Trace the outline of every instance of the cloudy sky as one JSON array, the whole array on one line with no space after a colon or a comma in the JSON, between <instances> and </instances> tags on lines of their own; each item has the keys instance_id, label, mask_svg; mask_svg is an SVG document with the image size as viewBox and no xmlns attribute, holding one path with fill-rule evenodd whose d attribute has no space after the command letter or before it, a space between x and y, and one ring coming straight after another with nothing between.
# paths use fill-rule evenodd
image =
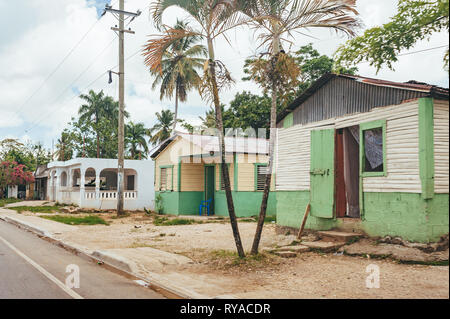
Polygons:
<instances>
[{"instance_id":1,"label":"cloudy sky","mask_svg":"<svg viewBox=\"0 0 450 319\"><path fill-rule=\"evenodd\" d=\"M100 17L105 4L110 2L117 7L118 0L0 0L0 10L3 14L0 23L0 138L18 138L22 140L41 141L48 148L79 109L80 101L77 96L90 90L103 90L109 95L118 97L117 80L109 86L106 71L118 65L118 38L110 28L118 23L111 14ZM149 17L150 0L129 0L124 3L128 11L142 10L143 14L129 25L137 34L126 36L125 50L126 64L126 106L133 121L144 122L148 127L155 123L155 112L174 107L170 100L159 101L159 93L151 90L151 78L143 63L143 59L139 52L149 35L157 33ZM395 66L395 71L383 70L378 73L366 63L359 65L359 75L398 81L416 80L448 87L448 74L442 69L442 59L445 48L401 56ZM253 32L245 29L238 29L230 34L232 47L225 41L217 41L217 57L227 65L236 81L234 87L224 93L222 97L224 103L228 104L237 92L245 89L258 94L259 90L253 83L239 81L243 75L242 68L245 59L255 53L258 47ZM396 11L396 0L357 0L357 7L366 28L385 23ZM336 48L347 39L327 30L308 30L312 37L296 36L294 49L311 42L323 54L332 55ZM180 116L195 125L200 124L198 119L209 107L202 101L197 93L193 92L186 103L181 105ZM448 44L448 33L434 34L430 40L419 43L406 53ZM164 22L170 24L183 17L183 12L175 8L169 10L164 17Z\"/></svg>"}]
</instances>

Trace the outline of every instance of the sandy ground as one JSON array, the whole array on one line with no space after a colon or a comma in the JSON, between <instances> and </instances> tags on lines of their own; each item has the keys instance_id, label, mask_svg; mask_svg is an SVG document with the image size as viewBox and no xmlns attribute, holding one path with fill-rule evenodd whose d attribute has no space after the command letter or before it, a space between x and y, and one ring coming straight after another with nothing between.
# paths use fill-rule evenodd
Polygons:
<instances>
[{"instance_id":1,"label":"sandy ground","mask_svg":"<svg viewBox=\"0 0 450 319\"><path fill-rule=\"evenodd\" d=\"M192 264L167 265L161 269L152 269L150 264L146 266L142 256L134 256L135 261L144 263L139 270L143 276L147 270L156 272L178 284L187 286L197 292L208 296L231 295L242 298L449 298L449 266L406 265L389 260L373 260L361 257L309 252L290 259L270 255L259 261L251 261L237 265L234 257L217 251L224 250L235 252L235 246L229 222L222 220L208 220L212 223L176 226L155 226L151 218L142 213L137 213L122 219L113 219L113 214L101 214L111 226L100 225L53 228L54 237L92 249L122 249L129 248L130 252L141 247L150 247L186 256L194 260ZM275 235L275 224L265 224L261 247L269 247L274 246L287 239L285 235ZM245 249L249 251L257 223L250 222L240 222L239 227ZM366 267L371 264L378 265L380 272L380 288L366 288L367 275ZM31 214L23 213L25 217ZM207 221L206 217L201 220Z\"/></svg>"}]
</instances>

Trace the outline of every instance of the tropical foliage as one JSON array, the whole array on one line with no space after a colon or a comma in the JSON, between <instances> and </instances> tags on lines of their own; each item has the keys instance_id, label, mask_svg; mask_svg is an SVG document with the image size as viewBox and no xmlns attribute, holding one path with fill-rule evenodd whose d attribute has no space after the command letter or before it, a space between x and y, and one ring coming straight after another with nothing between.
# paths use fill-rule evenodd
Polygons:
<instances>
[{"instance_id":1,"label":"tropical foliage","mask_svg":"<svg viewBox=\"0 0 450 319\"><path fill-rule=\"evenodd\" d=\"M172 129L174 122L174 113L169 110L162 110L161 113L157 112L156 114L157 122L153 127L149 129L148 134L150 137L150 142L154 145L159 144L164 141L170 137L172 133Z\"/></svg>"},{"instance_id":2,"label":"tropical foliage","mask_svg":"<svg viewBox=\"0 0 450 319\"><path fill-rule=\"evenodd\" d=\"M350 40L338 49L336 53L338 63L348 66L353 66L363 61L367 61L379 71L384 65L390 69L394 69L393 64L398 60L398 56L401 50L409 49L421 40L429 39L432 34L442 31L449 31L449 0L398 0L398 13L392 17L391 21L383 25L366 30L363 35ZM444 59L444 66L448 69L449 62L448 58L449 54L448 43Z\"/></svg>"},{"instance_id":3,"label":"tropical foliage","mask_svg":"<svg viewBox=\"0 0 450 319\"><path fill-rule=\"evenodd\" d=\"M201 40L198 35L192 35L177 40L170 44L163 53L163 58L152 64L147 58L146 63L149 67L151 72L156 78L151 88L155 89L160 85L160 99L175 97L175 109L173 125L173 131L175 131L177 123L179 102L186 102L188 92L194 89L199 89L201 81L198 71L202 70L205 62L206 48L200 44L195 44ZM173 30L184 30L188 25L178 20ZM158 43L154 43L158 39L151 39L147 44L146 48L150 48Z\"/></svg>"},{"instance_id":4,"label":"tropical foliage","mask_svg":"<svg viewBox=\"0 0 450 319\"><path fill-rule=\"evenodd\" d=\"M300 71L293 59L283 50L283 43L292 43L291 39L295 31L301 33L303 29L314 28L326 28L335 30L351 36L355 36L355 31L359 26L354 0L254 0L246 9L245 13L252 18L251 26L260 32L259 36L260 46L267 48L267 59L259 59L252 63L249 68L251 77L255 79L266 93L270 92L272 96L270 118L270 139L268 171L266 178L257 228L251 252L253 254L257 254L265 218L271 181L274 155L277 103L280 96L285 99L289 93L284 85L290 87L296 84Z\"/></svg>"},{"instance_id":5,"label":"tropical foliage","mask_svg":"<svg viewBox=\"0 0 450 319\"><path fill-rule=\"evenodd\" d=\"M34 182L33 172L28 170L26 166L13 161L2 161L0 164L0 197L3 197L4 189L9 185L24 185L28 183Z\"/></svg>"},{"instance_id":6,"label":"tropical foliage","mask_svg":"<svg viewBox=\"0 0 450 319\"><path fill-rule=\"evenodd\" d=\"M148 149L148 145L146 139L146 135L147 131L143 123L138 123L136 124L130 121L125 127L125 144L127 146L129 153L131 159L141 159L147 157Z\"/></svg>"},{"instance_id":7,"label":"tropical foliage","mask_svg":"<svg viewBox=\"0 0 450 319\"><path fill-rule=\"evenodd\" d=\"M208 57L208 61L205 65L203 79L200 91L203 98L211 102L215 109L216 125L219 136L219 145L221 152L221 160L222 172L230 219L237 250L240 257L245 256L237 224L228 171L225 159L224 131L221 106L219 93L223 88L228 86L233 81L226 67L221 61L216 59L214 43L220 36L226 37L226 32L248 21L247 17L242 14L252 1L236 0L187 0L183 1L169 0L158 0L153 3L151 11L156 26L161 30L163 26L162 18L165 11L169 8L175 6L180 8L188 14L191 21L196 24L197 28L192 28L188 26L183 29L167 28L162 35L150 40L144 51L147 65L156 70L169 46L186 37L196 36L206 40Z\"/></svg>"}]
</instances>

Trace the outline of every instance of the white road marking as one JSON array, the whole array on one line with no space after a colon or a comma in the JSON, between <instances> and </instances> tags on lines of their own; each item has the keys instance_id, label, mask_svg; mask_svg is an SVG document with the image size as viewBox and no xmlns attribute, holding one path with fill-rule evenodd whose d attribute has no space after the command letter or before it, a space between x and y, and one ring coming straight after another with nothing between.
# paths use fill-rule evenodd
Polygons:
<instances>
[{"instance_id":1,"label":"white road marking","mask_svg":"<svg viewBox=\"0 0 450 319\"><path fill-rule=\"evenodd\" d=\"M75 299L84 299L84 298L69 288L55 277L38 264L31 259L20 251L10 243L6 240L0 236L0 240L2 241L17 254L27 261L30 264L54 283L70 296Z\"/></svg>"}]
</instances>

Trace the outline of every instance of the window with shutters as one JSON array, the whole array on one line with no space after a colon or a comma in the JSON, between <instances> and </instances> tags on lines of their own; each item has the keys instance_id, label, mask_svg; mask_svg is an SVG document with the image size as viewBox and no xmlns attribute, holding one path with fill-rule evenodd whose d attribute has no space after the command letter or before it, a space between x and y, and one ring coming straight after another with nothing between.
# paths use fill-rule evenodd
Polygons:
<instances>
[{"instance_id":1,"label":"window with shutters","mask_svg":"<svg viewBox=\"0 0 450 319\"><path fill-rule=\"evenodd\" d=\"M166 191L167 189L167 182L168 168L161 168L160 183L160 190L162 191Z\"/></svg>"},{"instance_id":2,"label":"window with shutters","mask_svg":"<svg viewBox=\"0 0 450 319\"><path fill-rule=\"evenodd\" d=\"M160 166L160 183L159 190L163 192L166 191L173 191L173 165L168 165L170 166Z\"/></svg>"},{"instance_id":3,"label":"window with shutters","mask_svg":"<svg viewBox=\"0 0 450 319\"><path fill-rule=\"evenodd\" d=\"M256 164L256 182L255 180L256 186L256 190L259 191L263 191L264 189L266 178L266 177L268 173L268 168L267 164Z\"/></svg>"}]
</instances>

